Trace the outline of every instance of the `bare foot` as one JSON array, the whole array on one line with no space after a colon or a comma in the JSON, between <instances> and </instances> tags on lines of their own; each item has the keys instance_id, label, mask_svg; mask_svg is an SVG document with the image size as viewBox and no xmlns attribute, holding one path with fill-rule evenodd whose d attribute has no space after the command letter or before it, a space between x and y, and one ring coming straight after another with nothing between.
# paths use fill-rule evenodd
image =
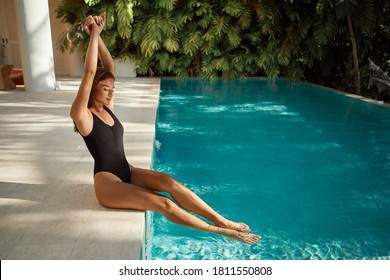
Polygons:
<instances>
[{"instance_id":1,"label":"bare foot","mask_svg":"<svg viewBox=\"0 0 390 280\"><path fill-rule=\"evenodd\" d=\"M250 232L250 227L244 223L239 222L235 222L228 220L227 220L220 224L218 224L216 225L223 228L235 230L241 232Z\"/></svg>"},{"instance_id":2,"label":"bare foot","mask_svg":"<svg viewBox=\"0 0 390 280\"><path fill-rule=\"evenodd\" d=\"M238 232L234 235L228 236L238 241L249 244L254 244L258 242L261 238L261 236L253 234L245 233L236 231Z\"/></svg>"},{"instance_id":3,"label":"bare foot","mask_svg":"<svg viewBox=\"0 0 390 280\"><path fill-rule=\"evenodd\" d=\"M235 223L236 225L236 230L242 232L250 232L250 228L247 224L239 222L240 223Z\"/></svg>"},{"instance_id":4,"label":"bare foot","mask_svg":"<svg viewBox=\"0 0 390 280\"><path fill-rule=\"evenodd\" d=\"M261 236L254 234L247 233L232 229L229 229L221 227L211 226L213 228L212 232L218 233L225 236L238 241L249 244L253 244L257 242L261 239Z\"/></svg>"}]
</instances>

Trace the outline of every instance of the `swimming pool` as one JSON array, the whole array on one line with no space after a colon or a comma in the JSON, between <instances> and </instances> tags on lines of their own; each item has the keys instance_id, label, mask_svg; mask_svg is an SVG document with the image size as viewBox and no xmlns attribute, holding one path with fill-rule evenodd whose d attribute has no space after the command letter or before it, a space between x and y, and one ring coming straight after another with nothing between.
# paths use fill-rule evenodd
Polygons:
<instances>
[{"instance_id":1,"label":"swimming pool","mask_svg":"<svg viewBox=\"0 0 390 280\"><path fill-rule=\"evenodd\" d=\"M308 84L294 84L282 79L273 82L266 79L255 79L219 81L162 79L160 101L158 110L153 168L170 174L191 189L215 209L227 218L248 223L253 232L262 235L262 240L256 245L245 245L220 236L192 230L172 224L159 214L148 213L150 225L146 243L146 259L272 259L390 259L390 108L352 98L328 89Z\"/></svg>"}]
</instances>

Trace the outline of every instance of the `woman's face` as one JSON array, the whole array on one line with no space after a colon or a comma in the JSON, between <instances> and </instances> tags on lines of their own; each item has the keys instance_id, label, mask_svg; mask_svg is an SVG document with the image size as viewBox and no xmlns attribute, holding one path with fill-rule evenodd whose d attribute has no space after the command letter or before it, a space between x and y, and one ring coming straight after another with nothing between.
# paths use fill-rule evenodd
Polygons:
<instances>
[{"instance_id":1,"label":"woman's face","mask_svg":"<svg viewBox=\"0 0 390 280\"><path fill-rule=\"evenodd\" d=\"M95 88L94 98L96 102L105 106L109 105L114 96L115 85L115 81L111 78L108 78L103 80L99 81Z\"/></svg>"}]
</instances>

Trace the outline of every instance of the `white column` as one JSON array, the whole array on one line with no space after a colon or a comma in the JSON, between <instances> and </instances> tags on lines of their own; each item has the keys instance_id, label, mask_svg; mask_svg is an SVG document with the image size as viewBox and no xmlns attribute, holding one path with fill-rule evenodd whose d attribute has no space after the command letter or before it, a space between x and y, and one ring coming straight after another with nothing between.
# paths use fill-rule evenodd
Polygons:
<instances>
[{"instance_id":1,"label":"white column","mask_svg":"<svg viewBox=\"0 0 390 280\"><path fill-rule=\"evenodd\" d=\"M50 91L55 89L55 76L53 50L52 44L48 0L15 0L18 25L20 46L24 79L25 87L26 91L37 92L43 92Z\"/></svg>"}]
</instances>

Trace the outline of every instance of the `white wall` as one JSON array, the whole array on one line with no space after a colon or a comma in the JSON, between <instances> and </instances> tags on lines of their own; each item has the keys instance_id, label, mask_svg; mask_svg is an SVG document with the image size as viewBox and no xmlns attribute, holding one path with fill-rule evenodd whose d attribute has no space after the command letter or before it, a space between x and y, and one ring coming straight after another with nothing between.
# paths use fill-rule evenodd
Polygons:
<instances>
[{"instance_id":1,"label":"white wall","mask_svg":"<svg viewBox=\"0 0 390 280\"><path fill-rule=\"evenodd\" d=\"M21 54L20 49L19 35L15 5L15 0L0 0L0 57L2 54L5 56L0 58L0 63L8 63L13 64L15 68L22 68ZM62 0L47 0L49 5L49 10L51 29L52 45L54 60L55 75L68 75L77 76L81 75L80 70L76 70L73 67L74 64L78 64L83 61L75 56L70 57L68 53L64 54L57 50L55 46L57 40L61 33L66 30L66 25L56 18L55 10ZM9 42L3 46L2 42L2 37ZM76 65L76 69L78 69L81 65Z\"/></svg>"}]
</instances>

